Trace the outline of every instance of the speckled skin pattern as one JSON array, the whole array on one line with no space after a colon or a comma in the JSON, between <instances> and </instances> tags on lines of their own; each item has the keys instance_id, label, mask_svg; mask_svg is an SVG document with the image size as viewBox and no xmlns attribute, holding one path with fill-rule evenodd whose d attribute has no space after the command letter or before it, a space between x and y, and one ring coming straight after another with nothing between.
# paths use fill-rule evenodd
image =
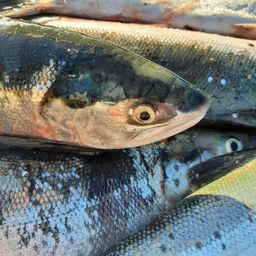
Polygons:
<instances>
[{"instance_id":1,"label":"speckled skin pattern","mask_svg":"<svg viewBox=\"0 0 256 256\"><path fill-rule=\"evenodd\" d=\"M244 149L255 147L255 138L241 133L218 132L212 130L206 131L198 129L179 134L175 139L159 144L155 144L137 149L103 153L97 156L93 156L65 153L13 149L0 152L0 255L10 256L33 255L101 255L106 250L120 242L129 235L133 234L172 207L194 189L190 173L190 169L214 157L227 154L226 147L226 141L235 136L242 144Z\"/></svg>"},{"instance_id":2,"label":"speckled skin pattern","mask_svg":"<svg viewBox=\"0 0 256 256\"><path fill-rule=\"evenodd\" d=\"M133 147L154 142L168 137L188 128L203 117L209 106L209 98L191 85L167 70L129 51L110 43L68 31L34 24L30 22L21 22L12 20L2 19L0 23L0 115L1 119L0 130L1 135L19 136L45 139L82 146L108 149L117 148ZM158 115L154 122L149 125L138 124L129 120L130 110L141 104L149 104ZM189 127L178 128L188 123Z\"/></svg>"},{"instance_id":3,"label":"speckled skin pattern","mask_svg":"<svg viewBox=\"0 0 256 256\"><path fill-rule=\"evenodd\" d=\"M256 161L254 160L233 171L226 176L208 185L186 199L174 209L167 214L159 218L144 229L123 242L108 255L122 255L129 256L136 255L140 256L145 255L176 255L180 256L193 255L197 256L210 255L240 256L241 255L255 255L256 249L256 215L255 210L256 202L255 198L256 194L255 185L256 179ZM253 155L251 151L248 155L251 159ZM254 159L256 154L254 150Z\"/></svg>"},{"instance_id":4,"label":"speckled skin pattern","mask_svg":"<svg viewBox=\"0 0 256 256\"><path fill-rule=\"evenodd\" d=\"M256 71L255 67L256 59L256 46L255 41L220 36L197 32L185 31L157 27L146 25L117 23L98 21L86 21L77 19L63 18L51 18L44 17L34 20L46 24L78 31L94 37L105 39L111 41L129 49L171 70L210 95L212 102L211 107L204 120L210 122L217 121L222 124L226 122L234 124L256 127Z\"/></svg>"}]
</instances>

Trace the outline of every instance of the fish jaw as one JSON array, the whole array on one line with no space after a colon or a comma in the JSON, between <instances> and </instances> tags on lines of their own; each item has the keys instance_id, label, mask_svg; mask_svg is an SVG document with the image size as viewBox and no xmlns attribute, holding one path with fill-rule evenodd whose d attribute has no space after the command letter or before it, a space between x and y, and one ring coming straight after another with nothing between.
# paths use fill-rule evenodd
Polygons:
<instances>
[{"instance_id":1,"label":"fish jaw","mask_svg":"<svg viewBox=\"0 0 256 256\"><path fill-rule=\"evenodd\" d=\"M206 112L202 112L204 113L197 111L199 112L194 112L189 114L179 113L177 115L174 121L165 125L164 125L157 130L154 129L150 130L150 129L143 132L138 135L130 142L129 147L136 147L143 143L142 145L146 145L152 143L171 137L184 131L194 126L195 125L205 116Z\"/></svg>"},{"instance_id":2,"label":"fish jaw","mask_svg":"<svg viewBox=\"0 0 256 256\"><path fill-rule=\"evenodd\" d=\"M165 123L147 126L136 125L127 123L126 115L122 113L123 106L122 102L114 106L102 103L97 103L92 106L85 109L73 110L64 105L60 100L48 108L45 108L42 114L43 118L39 117L39 121L36 129L34 129L39 137L44 139L61 142L65 141L72 145L77 145L89 148L108 149L119 149L136 147L149 144L170 137L191 127L200 121L206 113L210 105L210 101L206 100L204 104L200 106L197 110L186 113L179 112L178 110L175 116ZM38 129L39 125L43 120L43 124L42 128ZM49 136L49 131L53 131L53 137ZM126 112L126 108L124 108L123 112Z\"/></svg>"}]
</instances>

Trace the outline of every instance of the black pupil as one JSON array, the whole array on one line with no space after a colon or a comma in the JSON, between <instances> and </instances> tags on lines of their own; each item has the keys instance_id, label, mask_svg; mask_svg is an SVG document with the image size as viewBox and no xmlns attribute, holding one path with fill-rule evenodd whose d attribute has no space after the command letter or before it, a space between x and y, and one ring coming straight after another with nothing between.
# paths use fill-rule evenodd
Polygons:
<instances>
[{"instance_id":1,"label":"black pupil","mask_svg":"<svg viewBox=\"0 0 256 256\"><path fill-rule=\"evenodd\" d=\"M236 142L233 142L232 141L231 146L232 151L237 151L238 150L238 146Z\"/></svg>"},{"instance_id":2,"label":"black pupil","mask_svg":"<svg viewBox=\"0 0 256 256\"><path fill-rule=\"evenodd\" d=\"M140 119L143 121L148 121L150 118L150 114L148 112L144 111L140 113Z\"/></svg>"}]
</instances>

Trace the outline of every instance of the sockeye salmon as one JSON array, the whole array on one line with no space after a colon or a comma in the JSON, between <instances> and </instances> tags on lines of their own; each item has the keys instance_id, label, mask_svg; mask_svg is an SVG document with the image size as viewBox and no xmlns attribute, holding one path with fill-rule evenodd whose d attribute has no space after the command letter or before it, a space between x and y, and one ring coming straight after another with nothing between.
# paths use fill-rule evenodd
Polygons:
<instances>
[{"instance_id":1,"label":"sockeye salmon","mask_svg":"<svg viewBox=\"0 0 256 256\"><path fill-rule=\"evenodd\" d=\"M91 36L111 41L131 50L171 70L179 75L210 95L212 100L211 108L204 119L205 122L223 124L228 123L253 127L256 127L256 41L239 39L188 31L180 31L173 29L154 27L150 25L128 24L124 24L111 22L89 21L78 19L55 17L43 17L32 20L45 24L73 30L84 33Z\"/></svg>"},{"instance_id":2,"label":"sockeye salmon","mask_svg":"<svg viewBox=\"0 0 256 256\"><path fill-rule=\"evenodd\" d=\"M30 0L26 1L22 0L1 0L0 7L3 15L14 17L18 17L41 13L53 13L61 15L79 16L86 18L105 20L118 21L148 23L154 23L176 28L203 31L212 33L256 39L256 2L253 0L231 0L208 1L202 0L182 0L178 1L166 0L130 0L126 1L114 0L107 1L103 0Z\"/></svg>"},{"instance_id":3,"label":"sockeye salmon","mask_svg":"<svg viewBox=\"0 0 256 256\"><path fill-rule=\"evenodd\" d=\"M104 251L120 242L129 235L134 233L171 208L189 193L199 187L198 182L193 183L191 179L198 181L203 172L201 168L198 176L195 168L206 161L208 167L216 163L216 157L228 154L237 151L256 147L256 137L245 132L229 132L199 129L192 129L176 136L171 140L138 148L114 152L112 151L93 156L55 152L20 150L0 150L0 255L11 256L32 255L102 255ZM232 160L229 165L238 165ZM222 165L221 159L217 159L218 163Z\"/></svg>"},{"instance_id":4,"label":"sockeye salmon","mask_svg":"<svg viewBox=\"0 0 256 256\"><path fill-rule=\"evenodd\" d=\"M141 57L129 51L107 42L64 30L14 20L2 19L0 23L0 135L34 138L92 148L112 149L133 147L154 142L176 134L196 124L205 114L209 106L209 97L179 77L158 65L148 61Z\"/></svg>"},{"instance_id":5,"label":"sockeye salmon","mask_svg":"<svg viewBox=\"0 0 256 256\"><path fill-rule=\"evenodd\" d=\"M256 162L256 150L252 152L241 152L235 157L231 157L234 161L243 157L255 158L251 162L239 168L234 170L226 176L204 187L187 198L176 208L172 210L167 214L154 221L143 230L123 242L111 252L107 256L138 255L161 255L159 256L170 255L182 256L191 255L200 256L207 255L211 256L222 255L230 256L251 255L255 255L256 249ZM226 156L226 161L230 161L231 156Z\"/></svg>"}]
</instances>

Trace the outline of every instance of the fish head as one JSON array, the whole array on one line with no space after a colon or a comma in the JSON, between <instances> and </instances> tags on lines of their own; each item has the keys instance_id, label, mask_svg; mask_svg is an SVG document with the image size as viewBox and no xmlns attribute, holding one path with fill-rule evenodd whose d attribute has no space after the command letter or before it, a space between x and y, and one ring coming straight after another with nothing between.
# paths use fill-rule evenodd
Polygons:
<instances>
[{"instance_id":1,"label":"fish head","mask_svg":"<svg viewBox=\"0 0 256 256\"><path fill-rule=\"evenodd\" d=\"M206 129L202 136L200 133L194 135L194 140L195 146L204 156L200 158L204 161L212 158L230 154L235 152L247 150L256 148L256 131L248 129L241 129L237 130L233 127L231 131L229 130L221 130L215 129L217 130Z\"/></svg>"},{"instance_id":2,"label":"fish head","mask_svg":"<svg viewBox=\"0 0 256 256\"><path fill-rule=\"evenodd\" d=\"M170 71L131 52L112 44L97 41L98 45L81 49L69 67L63 69L63 74L48 91L45 97L42 109L42 115L49 125L49 130L55 131L52 139L91 148L112 149L117 149L134 147L151 143L167 138L183 131L194 125L204 117L210 105L210 100L207 95Z\"/></svg>"},{"instance_id":3,"label":"fish head","mask_svg":"<svg viewBox=\"0 0 256 256\"><path fill-rule=\"evenodd\" d=\"M172 159L173 154L178 157L184 163L192 163L196 160L197 163L203 162L213 158L225 155L239 151L242 151L256 148L256 131L249 129L242 129L236 130L232 126L232 130L224 129L195 128L191 128L183 133L163 141L160 145L163 150L165 159Z\"/></svg>"},{"instance_id":4,"label":"fish head","mask_svg":"<svg viewBox=\"0 0 256 256\"><path fill-rule=\"evenodd\" d=\"M221 175L215 172L215 170L222 161L222 157L232 155L239 152L256 149L256 132L253 131L243 130L234 131L202 128L193 128L160 143L160 147L162 148L162 159L165 175L165 179L164 183L165 187L165 191L168 199L175 201L179 199L184 193L188 193L192 188L191 179L196 180L200 180L203 176L203 182L214 180L216 175Z\"/></svg>"}]
</instances>

